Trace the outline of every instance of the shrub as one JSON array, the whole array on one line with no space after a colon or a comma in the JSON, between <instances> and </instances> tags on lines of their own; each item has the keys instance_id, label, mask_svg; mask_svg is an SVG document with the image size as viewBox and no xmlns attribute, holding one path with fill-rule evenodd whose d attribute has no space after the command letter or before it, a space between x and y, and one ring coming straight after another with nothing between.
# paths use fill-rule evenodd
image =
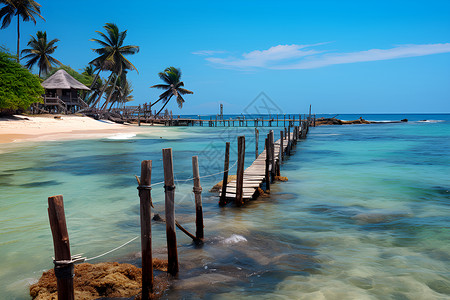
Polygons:
<instances>
[{"instance_id":1,"label":"shrub","mask_svg":"<svg viewBox=\"0 0 450 300\"><path fill-rule=\"evenodd\" d=\"M22 111L28 109L32 103L41 102L43 101L41 95L45 92L37 75L33 75L29 70L17 63L15 57L9 53L4 48L0 47L0 113L13 113L16 111Z\"/></svg>"}]
</instances>

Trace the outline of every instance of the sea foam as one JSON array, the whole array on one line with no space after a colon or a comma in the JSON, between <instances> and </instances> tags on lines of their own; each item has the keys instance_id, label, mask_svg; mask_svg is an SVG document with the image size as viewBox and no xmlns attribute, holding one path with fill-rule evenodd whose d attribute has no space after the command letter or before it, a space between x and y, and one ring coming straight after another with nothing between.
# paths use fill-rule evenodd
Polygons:
<instances>
[{"instance_id":1,"label":"sea foam","mask_svg":"<svg viewBox=\"0 0 450 300\"><path fill-rule=\"evenodd\" d=\"M230 237L223 240L222 243L227 244L233 244L241 242L244 242L248 240L244 237L240 235L238 235L234 234L230 236Z\"/></svg>"},{"instance_id":2,"label":"sea foam","mask_svg":"<svg viewBox=\"0 0 450 300\"><path fill-rule=\"evenodd\" d=\"M136 134L132 133L123 133L119 134L116 134L112 136L108 137L107 138L107 139L114 140L125 140L130 139L136 136Z\"/></svg>"}]
</instances>

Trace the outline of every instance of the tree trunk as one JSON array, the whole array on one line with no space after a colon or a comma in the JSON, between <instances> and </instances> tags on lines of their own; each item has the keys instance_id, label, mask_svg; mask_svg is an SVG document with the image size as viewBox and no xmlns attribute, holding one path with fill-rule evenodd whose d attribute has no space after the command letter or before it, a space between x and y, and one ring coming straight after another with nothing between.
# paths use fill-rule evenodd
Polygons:
<instances>
[{"instance_id":1,"label":"tree trunk","mask_svg":"<svg viewBox=\"0 0 450 300\"><path fill-rule=\"evenodd\" d=\"M108 79L108 80L102 89L102 90L98 98L94 103L92 106L93 107L94 107L99 103L104 92L111 79L113 73L111 73L111 74Z\"/></svg>"},{"instance_id":2,"label":"tree trunk","mask_svg":"<svg viewBox=\"0 0 450 300\"><path fill-rule=\"evenodd\" d=\"M172 96L173 96L172 94L168 100L167 100L163 106L157 113L155 116L156 118L159 114L165 107L169 102Z\"/></svg>"},{"instance_id":3,"label":"tree trunk","mask_svg":"<svg viewBox=\"0 0 450 300\"><path fill-rule=\"evenodd\" d=\"M96 82L99 76L99 74L101 71L101 70L100 68L96 75L93 81L90 86L90 89L91 91ZM85 98L87 98L86 95L88 95L88 92L84 90L83 93L82 97L86 103L88 99Z\"/></svg>"},{"instance_id":4,"label":"tree trunk","mask_svg":"<svg viewBox=\"0 0 450 300\"><path fill-rule=\"evenodd\" d=\"M18 13L17 18L17 33L18 37L17 42L17 60L18 64L20 61L20 56L19 58L20 51L19 53L20 49L20 25L19 27L20 21L20 16Z\"/></svg>"},{"instance_id":5,"label":"tree trunk","mask_svg":"<svg viewBox=\"0 0 450 300\"><path fill-rule=\"evenodd\" d=\"M113 93L114 93L117 82L119 78L119 74L116 74L116 78L114 82L113 87L105 103L102 108L102 110L106 110L107 106L111 99Z\"/></svg>"},{"instance_id":6,"label":"tree trunk","mask_svg":"<svg viewBox=\"0 0 450 300\"><path fill-rule=\"evenodd\" d=\"M150 108L163 99L164 98L159 98L158 100L150 105Z\"/></svg>"},{"instance_id":7,"label":"tree trunk","mask_svg":"<svg viewBox=\"0 0 450 300\"><path fill-rule=\"evenodd\" d=\"M96 82L99 76L100 71L101 73L101 68L100 68L95 77L93 82L91 83L90 88L91 89L92 89Z\"/></svg>"}]
</instances>

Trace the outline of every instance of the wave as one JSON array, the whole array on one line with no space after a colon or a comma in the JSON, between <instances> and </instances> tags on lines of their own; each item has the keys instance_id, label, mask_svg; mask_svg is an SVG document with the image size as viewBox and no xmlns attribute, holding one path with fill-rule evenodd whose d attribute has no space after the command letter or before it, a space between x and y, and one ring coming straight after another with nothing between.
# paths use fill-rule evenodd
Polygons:
<instances>
[{"instance_id":1,"label":"wave","mask_svg":"<svg viewBox=\"0 0 450 300\"><path fill-rule=\"evenodd\" d=\"M116 134L112 136L108 137L107 138L107 139L114 140L125 140L130 139L136 136L136 134L134 133L119 133L121 134Z\"/></svg>"},{"instance_id":2,"label":"wave","mask_svg":"<svg viewBox=\"0 0 450 300\"><path fill-rule=\"evenodd\" d=\"M436 123L445 122L445 120L420 120L415 122L424 123Z\"/></svg>"}]
</instances>

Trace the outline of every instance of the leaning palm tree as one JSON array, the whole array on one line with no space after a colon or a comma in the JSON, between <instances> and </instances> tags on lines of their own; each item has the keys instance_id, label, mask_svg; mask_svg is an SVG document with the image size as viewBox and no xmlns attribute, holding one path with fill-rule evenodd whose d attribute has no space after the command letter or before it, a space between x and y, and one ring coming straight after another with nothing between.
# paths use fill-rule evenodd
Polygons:
<instances>
[{"instance_id":1,"label":"leaning palm tree","mask_svg":"<svg viewBox=\"0 0 450 300\"><path fill-rule=\"evenodd\" d=\"M95 31L100 35L102 39L92 39L90 40L98 43L103 47L96 49L92 49L100 56L89 63L103 70L112 71L105 86L106 89L114 74L116 74L112 90L105 102L104 107L108 104L112 96L112 92L115 90L115 86L120 75L126 70L138 70L124 55L131 55L139 52L139 47L134 45L123 45L125 39L127 34L127 30L120 32L116 24L111 23L107 23L102 27L106 30L106 34L99 31ZM100 100L105 90L103 90L93 106L95 106Z\"/></svg>"},{"instance_id":2,"label":"leaning palm tree","mask_svg":"<svg viewBox=\"0 0 450 300\"><path fill-rule=\"evenodd\" d=\"M0 3L6 5L0 9L0 19L3 19L1 29L8 27L13 17L17 15L17 62L19 62L20 46L20 18L21 16L23 21L32 21L36 24L35 14L36 15L45 21L45 20L40 14L40 9L41 5L35 1L31 0L0 0Z\"/></svg>"},{"instance_id":3,"label":"leaning palm tree","mask_svg":"<svg viewBox=\"0 0 450 300\"><path fill-rule=\"evenodd\" d=\"M162 111L169 102L172 97L175 96L179 108L182 108L184 101L183 97L181 95L189 94L193 94L193 92L189 90L183 88L184 84L180 79L181 77L181 69L173 67L169 67L164 70L165 71L158 74L161 79L166 83L164 84L158 84L150 87L153 88L162 89L166 90L159 97L159 98L152 106L162 100L164 104L160 110L156 113L155 117Z\"/></svg>"},{"instance_id":4,"label":"leaning palm tree","mask_svg":"<svg viewBox=\"0 0 450 300\"><path fill-rule=\"evenodd\" d=\"M29 59L25 66L30 69L37 64L39 68L39 77L41 77L41 74L45 75L51 70L53 64L62 65L62 63L49 54L53 54L57 47L55 43L59 41L58 39L54 39L48 42L47 41L47 36L46 32L38 31L35 37L31 36L31 38L27 45L31 47L30 49L24 49L20 54L28 54L21 59Z\"/></svg>"}]
</instances>

